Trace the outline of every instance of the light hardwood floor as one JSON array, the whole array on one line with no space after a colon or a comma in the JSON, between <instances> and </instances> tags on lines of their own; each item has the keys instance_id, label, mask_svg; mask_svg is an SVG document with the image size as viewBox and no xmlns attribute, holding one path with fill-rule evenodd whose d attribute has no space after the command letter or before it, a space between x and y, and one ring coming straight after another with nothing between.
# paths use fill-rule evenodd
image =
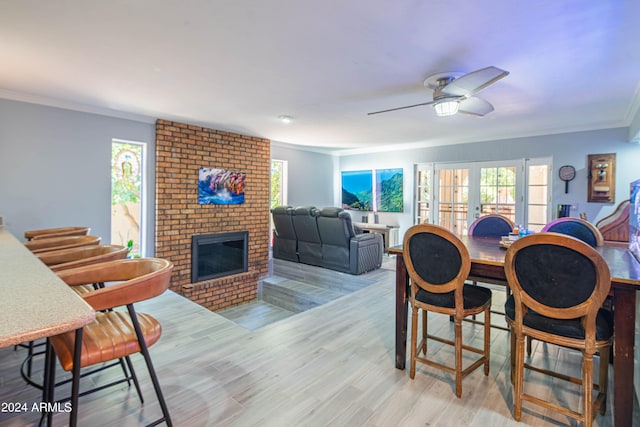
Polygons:
<instances>
[{"instance_id":1,"label":"light hardwood floor","mask_svg":"<svg viewBox=\"0 0 640 427\"><path fill-rule=\"evenodd\" d=\"M175 426L182 426L563 426L577 424L567 418L539 409L525 409L521 424L512 419L512 397L508 368L508 333L500 330L492 330L491 373L486 378L479 369L464 380L462 399L455 398L453 379L447 374L419 365L415 380L409 379L408 372L394 369L394 279L393 262L390 258L383 269L367 275L376 281L372 285L326 304L253 330L204 309L171 292L139 305L138 311L152 313L163 325L162 339L150 349ZM142 385L146 403L141 406L134 389L123 385L80 398L79 418L81 426L139 426L154 420L160 412L141 357L133 357ZM30 405L39 400L39 393L20 379L18 369L26 350L1 349L0 354L0 402L24 402ZM535 342L533 359L546 366L561 368L578 375L579 353ZM537 389L543 396L578 407L579 395L576 387L530 374L528 390ZM39 418L37 413L12 414L0 412L0 426L35 425ZM431 331L444 334L453 332L446 316L435 315L429 319ZM464 324L464 339L478 345L482 338L481 326ZM453 353L448 348L434 344L431 348L439 359L451 362ZM118 369L82 380L93 383L108 377L120 377ZM606 415L596 417L595 426L612 426L610 404ZM61 413L54 416L54 426L65 426L69 415ZM494 299L498 305L504 300L503 291L496 290ZM336 274L336 280L348 280L348 275ZM66 391L57 390L57 396L66 395Z\"/></svg>"}]
</instances>

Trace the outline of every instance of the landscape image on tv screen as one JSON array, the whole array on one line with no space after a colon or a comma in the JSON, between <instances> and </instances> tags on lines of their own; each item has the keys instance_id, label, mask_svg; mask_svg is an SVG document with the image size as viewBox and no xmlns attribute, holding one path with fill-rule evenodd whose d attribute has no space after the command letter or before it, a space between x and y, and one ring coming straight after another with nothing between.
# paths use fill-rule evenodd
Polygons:
<instances>
[{"instance_id":1,"label":"landscape image on tv screen","mask_svg":"<svg viewBox=\"0 0 640 427\"><path fill-rule=\"evenodd\" d=\"M377 169L375 172L376 179L375 194L377 211L384 212L403 212L403 168L397 168L395 169Z\"/></svg>"},{"instance_id":2,"label":"landscape image on tv screen","mask_svg":"<svg viewBox=\"0 0 640 427\"><path fill-rule=\"evenodd\" d=\"M342 207L345 209L368 211L373 210L372 201L372 179L373 175L370 169L365 171L342 171Z\"/></svg>"}]
</instances>

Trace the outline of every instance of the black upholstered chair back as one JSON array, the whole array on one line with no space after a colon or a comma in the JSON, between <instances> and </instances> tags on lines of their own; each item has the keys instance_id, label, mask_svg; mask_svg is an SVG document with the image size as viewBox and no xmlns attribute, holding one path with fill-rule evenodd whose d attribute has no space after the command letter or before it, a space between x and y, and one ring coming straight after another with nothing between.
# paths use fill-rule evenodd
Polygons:
<instances>
[{"instance_id":1,"label":"black upholstered chair back","mask_svg":"<svg viewBox=\"0 0 640 427\"><path fill-rule=\"evenodd\" d=\"M404 260L413 283L429 292L438 293L450 292L457 289L461 289L470 269L470 261L468 251L460 239L448 230L440 226L429 224L419 224L410 228L405 235L403 244L404 252Z\"/></svg>"},{"instance_id":2,"label":"black upholstered chair back","mask_svg":"<svg viewBox=\"0 0 640 427\"><path fill-rule=\"evenodd\" d=\"M502 215L490 214L478 218L473 222L469 229L469 235L481 237L499 237L508 235L513 230L514 226L513 222Z\"/></svg>"},{"instance_id":3,"label":"black upholstered chair back","mask_svg":"<svg viewBox=\"0 0 640 427\"><path fill-rule=\"evenodd\" d=\"M593 225L587 221L577 218L566 217L562 218L559 218L547 224L542 230L544 232L555 232L571 236L581 240L593 247L602 246L603 242L603 238L599 230Z\"/></svg>"},{"instance_id":4,"label":"black upholstered chair back","mask_svg":"<svg viewBox=\"0 0 640 427\"><path fill-rule=\"evenodd\" d=\"M610 276L608 266L597 251L578 239L557 233L545 232L523 237L511 245L505 259L505 272L514 296L517 308L520 303L545 316L560 319L578 318L590 314L595 315L609 292Z\"/></svg>"}]
</instances>

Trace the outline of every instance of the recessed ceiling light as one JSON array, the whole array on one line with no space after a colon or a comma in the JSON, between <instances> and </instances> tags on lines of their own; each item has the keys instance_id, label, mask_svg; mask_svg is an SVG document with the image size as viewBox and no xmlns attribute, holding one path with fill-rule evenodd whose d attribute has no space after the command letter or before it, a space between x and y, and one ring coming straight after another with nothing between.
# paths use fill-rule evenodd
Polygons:
<instances>
[{"instance_id":1,"label":"recessed ceiling light","mask_svg":"<svg viewBox=\"0 0 640 427\"><path fill-rule=\"evenodd\" d=\"M279 119L282 123L287 124L291 123L293 119L291 116L283 115L281 115L277 117L279 118Z\"/></svg>"}]
</instances>

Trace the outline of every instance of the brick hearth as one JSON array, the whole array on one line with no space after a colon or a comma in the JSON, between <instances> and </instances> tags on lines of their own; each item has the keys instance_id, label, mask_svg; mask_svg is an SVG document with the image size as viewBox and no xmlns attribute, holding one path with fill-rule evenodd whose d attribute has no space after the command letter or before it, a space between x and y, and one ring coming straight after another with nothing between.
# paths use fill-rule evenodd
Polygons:
<instances>
[{"instance_id":1,"label":"brick hearth","mask_svg":"<svg viewBox=\"0 0 640 427\"><path fill-rule=\"evenodd\" d=\"M257 281L268 274L268 241L270 185L270 140L163 120L156 120L156 256L172 260L174 267L171 283L171 289L212 310L234 305L257 298ZM245 230L249 232L248 272L191 284L191 238L193 234L215 233ZM198 175L200 166L247 172L245 191L245 203L237 205L199 205L198 200Z\"/></svg>"}]
</instances>

